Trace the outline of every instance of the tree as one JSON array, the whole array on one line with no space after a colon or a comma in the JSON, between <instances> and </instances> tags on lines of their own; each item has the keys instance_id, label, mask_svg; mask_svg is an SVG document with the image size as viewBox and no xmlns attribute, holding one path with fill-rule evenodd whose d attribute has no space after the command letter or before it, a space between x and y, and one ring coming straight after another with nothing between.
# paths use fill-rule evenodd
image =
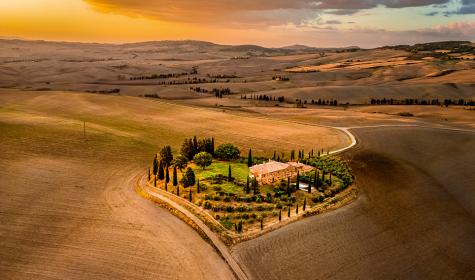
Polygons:
<instances>
[{"instance_id":1,"label":"tree","mask_svg":"<svg viewBox=\"0 0 475 280\"><path fill-rule=\"evenodd\" d=\"M298 212L299 206L300 205L296 204L296 215L298 215Z\"/></svg>"},{"instance_id":2,"label":"tree","mask_svg":"<svg viewBox=\"0 0 475 280\"><path fill-rule=\"evenodd\" d=\"M184 155L180 154L174 159L173 164L175 166L179 169L181 173L183 169L186 168L186 167L188 163L188 157L187 159Z\"/></svg>"},{"instance_id":3,"label":"tree","mask_svg":"<svg viewBox=\"0 0 475 280\"><path fill-rule=\"evenodd\" d=\"M178 185L176 188L176 192L177 194L175 195L180 196L179 192L180 194L180 189Z\"/></svg>"},{"instance_id":4,"label":"tree","mask_svg":"<svg viewBox=\"0 0 475 280\"><path fill-rule=\"evenodd\" d=\"M288 206L288 218L290 218L291 212L290 206Z\"/></svg>"},{"instance_id":5,"label":"tree","mask_svg":"<svg viewBox=\"0 0 475 280\"><path fill-rule=\"evenodd\" d=\"M177 168L175 165L173 168L173 186L175 186L175 188L178 184Z\"/></svg>"},{"instance_id":6,"label":"tree","mask_svg":"<svg viewBox=\"0 0 475 280\"><path fill-rule=\"evenodd\" d=\"M189 201L192 202L192 189L190 186L189 193Z\"/></svg>"},{"instance_id":7,"label":"tree","mask_svg":"<svg viewBox=\"0 0 475 280\"><path fill-rule=\"evenodd\" d=\"M290 156L290 160L293 161L295 158L295 150L291 150Z\"/></svg>"},{"instance_id":8,"label":"tree","mask_svg":"<svg viewBox=\"0 0 475 280\"><path fill-rule=\"evenodd\" d=\"M154 178L154 186L155 188L157 186L156 182L157 184L156 175Z\"/></svg>"},{"instance_id":9,"label":"tree","mask_svg":"<svg viewBox=\"0 0 475 280\"><path fill-rule=\"evenodd\" d=\"M201 152L197 154L196 154L193 159L194 163L201 167L203 169L204 169L208 166L210 166L212 162L212 155L206 152Z\"/></svg>"},{"instance_id":10,"label":"tree","mask_svg":"<svg viewBox=\"0 0 475 280\"><path fill-rule=\"evenodd\" d=\"M304 198L303 207L303 211L307 210L306 209L306 198Z\"/></svg>"},{"instance_id":11,"label":"tree","mask_svg":"<svg viewBox=\"0 0 475 280\"><path fill-rule=\"evenodd\" d=\"M199 178L197 181L197 193L200 193L201 192Z\"/></svg>"},{"instance_id":12,"label":"tree","mask_svg":"<svg viewBox=\"0 0 475 280\"><path fill-rule=\"evenodd\" d=\"M196 153L195 147L192 139L185 139L181 147L181 154L184 156L188 159L192 159Z\"/></svg>"},{"instance_id":13,"label":"tree","mask_svg":"<svg viewBox=\"0 0 475 280\"><path fill-rule=\"evenodd\" d=\"M256 179L254 177L251 182L251 184L253 189L254 195L256 195L260 193L258 183Z\"/></svg>"},{"instance_id":14,"label":"tree","mask_svg":"<svg viewBox=\"0 0 475 280\"><path fill-rule=\"evenodd\" d=\"M156 154L153 161L153 174L156 175L158 171L158 167L157 156Z\"/></svg>"},{"instance_id":15,"label":"tree","mask_svg":"<svg viewBox=\"0 0 475 280\"><path fill-rule=\"evenodd\" d=\"M290 177L289 178L288 176L287 181L287 194L290 198L291 192Z\"/></svg>"},{"instance_id":16,"label":"tree","mask_svg":"<svg viewBox=\"0 0 475 280\"><path fill-rule=\"evenodd\" d=\"M218 147L215 151L215 155L218 159L226 161L235 160L239 158L240 154L240 152L238 148L233 145L228 143L229 144L223 144L219 146Z\"/></svg>"},{"instance_id":17,"label":"tree","mask_svg":"<svg viewBox=\"0 0 475 280\"><path fill-rule=\"evenodd\" d=\"M253 150L249 149L248 158L248 167L251 167L253 164L252 155L252 151Z\"/></svg>"},{"instance_id":18,"label":"tree","mask_svg":"<svg viewBox=\"0 0 475 280\"><path fill-rule=\"evenodd\" d=\"M164 146L160 151L160 156L161 160L165 165L163 166L169 166L171 163L173 159L172 148L169 146Z\"/></svg>"},{"instance_id":19,"label":"tree","mask_svg":"<svg viewBox=\"0 0 475 280\"><path fill-rule=\"evenodd\" d=\"M150 173L150 168L148 168L148 180L149 182L151 178Z\"/></svg>"},{"instance_id":20,"label":"tree","mask_svg":"<svg viewBox=\"0 0 475 280\"><path fill-rule=\"evenodd\" d=\"M232 181L232 177L231 166L229 163L228 170L228 182L231 182Z\"/></svg>"},{"instance_id":21,"label":"tree","mask_svg":"<svg viewBox=\"0 0 475 280\"><path fill-rule=\"evenodd\" d=\"M169 169L168 164L165 169L165 182L167 183L171 182L170 181Z\"/></svg>"},{"instance_id":22,"label":"tree","mask_svg":"<svg viewBox=\"0 0 475 280\"><path fill-rule=\"evenodd\" d=\"M262 217L260 218L260 222L261 230L265 229L264 228L264 222L263 224L264 218Z\"/></svg>"},{"instance_id":23,"label":"tree","mask_svg":"<svg viewBox=\"0 0 475 280\"><path fill-rule=\"evenodd\" d=\"M160 161L158 173L158 176L159 180L164 180L165 176L164 170L163 163L164 162Z\"/></svg>"},{"instance_id":24,"label":"tree","mask_svg":"<svg viewBox=\"0 0 475 280\"><path fill-rule=\"evenodd\" d=\"M282 209L280 209L279 214L279 223L282 219Z\"/></svg>"},{"instance_id":25,"label":"tree","mask_svg":"<svg viewBox=\"0 0 475 280\"><path fill-rule=\"evenodd\" d=\"M215 151L215 147L214 138L215 137L211 138L211 146L210 153L214 156Z\"/></svg>"},{"instance_id":26,"label":"tree","mask_svg":"<svg viewBox=\"0 0 475 280\"><path fill-rule=\"evenodd\" d=\"M182 183L185 188L188 187L193 186L195 183L195 174L192 168L190 167L188 167L182 179Z\"/></svg>"}]
</instances>

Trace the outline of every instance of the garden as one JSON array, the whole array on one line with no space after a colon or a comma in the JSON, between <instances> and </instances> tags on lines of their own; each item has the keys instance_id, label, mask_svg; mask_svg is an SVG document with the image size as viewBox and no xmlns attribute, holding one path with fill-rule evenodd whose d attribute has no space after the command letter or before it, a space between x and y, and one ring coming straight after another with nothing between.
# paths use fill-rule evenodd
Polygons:
<instances>
[{"instance_id":1,"label":"garden","mask_svg":"<svg viewBox=\"0 0 475 280\"><path fill-rule=\"evenodd\" d=\"M180 197L205 211L227 230L239 235L246 233L255 233L289 220L320 213L323 205L335 204L345 196L340 195L353 184L353 176L347 163L335 157L312 152L305 156L304 151L298 151L298 158L293 150L289 154L289 159L312 166L312 170L303 173L298 172L296 176L276 180L273 184L262 184L250 175L249 167L263 162L267 159L252 157L252 150L248 151L247 157L243 157L241 151L232 144L226 143L214 148L214 138L198 139L196 137L185 140L178 154L174 154L170 146L163 147L153 160L153 164L149 171L149 181L151 185ZM284 153L278 155L278 161L287 162Z\"/></svg>"}]
</instances>

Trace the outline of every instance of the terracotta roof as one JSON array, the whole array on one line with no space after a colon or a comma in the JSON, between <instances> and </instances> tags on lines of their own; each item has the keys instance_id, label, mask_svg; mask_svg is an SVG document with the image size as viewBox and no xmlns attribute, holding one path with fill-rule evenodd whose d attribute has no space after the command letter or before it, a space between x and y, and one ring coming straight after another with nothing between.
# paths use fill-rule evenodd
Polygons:
<instances>
[{"instance_id":1,"label":"terracotta roof","mask_svg":"<svg viewBox=\"0 0 475 280\"><path fill-rule=\"evenodd\" d=\"M250 167L250 173L266 174L275 172L283 170L289 167L289 164L275 161L269 161L269 162L257 165Z\"/></svg>"}]
</instances>

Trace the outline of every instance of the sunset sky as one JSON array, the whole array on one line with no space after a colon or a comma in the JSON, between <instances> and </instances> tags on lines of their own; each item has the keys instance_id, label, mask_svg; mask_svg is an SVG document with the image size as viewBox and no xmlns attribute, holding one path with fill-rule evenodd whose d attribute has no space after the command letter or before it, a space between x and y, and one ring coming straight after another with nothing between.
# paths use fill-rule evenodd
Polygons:
<instances>
[{"instance_id":1,"label":"sunset sky","mask_svg":"<svg viewBox=\"0 0 475 280\"><path fill-rule=\"evenodd\" d=\"M228 44L257 44L265 46L278 46L301 44L324 47L357 45L363 47L445 40L468 40L475 41L475 0L288 0L243 0L237 1L220 0L0 0L0 37L15 38L94 42L135 42L139 41L195 39Z\"/></svg>"}]
</instances>

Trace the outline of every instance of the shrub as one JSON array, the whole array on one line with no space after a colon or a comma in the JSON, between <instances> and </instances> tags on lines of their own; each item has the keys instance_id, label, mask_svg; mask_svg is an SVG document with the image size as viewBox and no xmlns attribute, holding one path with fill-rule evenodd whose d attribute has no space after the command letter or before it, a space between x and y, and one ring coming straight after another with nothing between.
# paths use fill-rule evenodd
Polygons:
<instances>
[{"instance_id":1,"label":"shrub","mask_svg":"<svg viewBox=\"0 0 475 280\"><path fill-rule=\"evenodd\" d=\"M226 211L230 213L234 212L234 207L232 206L227 206L226 209Z\"/></svg>"},{"instance_id":2,"label":"shrub","mask_svg":"<svg viewBox=\"0 0 475 280\"><path fill-rule=\"evenodd\" d=\"M236 209L238 212L242 212L246 211L246 207L242 205L240 205L236 207Z\"/></svg>"},{"instance_id":3,"label":"shrub","mask_svg":"<svg viewBox=\"0 0 475 280\"><path fill-rule=\"evenodd\" d=\"M249 219L249 214L248 213L244 213L243 215L242 213L242 218L246 220Z\"/></svg>"},{"instance_id":4,"label":"shrub","mask_svg":"<svg viewBox=\"0 0 475 280\"><path fill-rule=\"evenodd\" d=\"M221 197L217 195L216 194L213 198L214 201L220 201L221 199Z\"/></svg>"},{"instance_id":5,"label":"shrub","mask_svg":"<svg viewBox=\"0 0 475 280\"><path fill-rule=\"evenodd\" d=\"M229 196L226 196L223 201L226 202L230 202L231 200Z\"/></svg>"},{"instance_id":6,"label":"shrub","mask_svg":"<svg viewBox=\"0 0 475 280\"><path fill-rule=\"evenodd\" d=\"M234 160L238 159L240 156L240 152L238 148L233 145L228 143L229 144L223 144L218 147L215 151L215 157L221 160L227 161Z\"/></svg>"},{"instance_id":7,"label":"shrub","mask_svg":"<svg viewBox=\"0 0 475 280\"><path fill-rule=\"evenodd\" d=\"M211 209L213 207L211 203L208 201L207 200L204 204L204 208L207 209Z\"/></svg>"},{"instance_id":8,"label":"shrub","mask_svg":"<svg viewBox=\"0 0 475 280\"><path fill-rule=\"evenodd\" d=\"M256 209L258 210L256 211L264 211L265 209L265 207L261 205L258 205Z\"/></svg>"},{"instance_id":9,"label":"shrub","mask_svg":"<svg viewBox=\"0 0 475 280\"><path fill-rule=\"evenodd\" d=\"M257 217L258 216L254 213L251 213L250 217L253 219L256 219Z\"/></svg>"},{"instance_id":10,"label":"shrub","mask_svg":"<svg viewBox=\"0 0 475 280\"><path fill-rule=\"evenodd\" d=\"M213 185L213 190L217 192L222 191L222 187L218 185L214 186Z\"/></svg>"}]
</instances>

